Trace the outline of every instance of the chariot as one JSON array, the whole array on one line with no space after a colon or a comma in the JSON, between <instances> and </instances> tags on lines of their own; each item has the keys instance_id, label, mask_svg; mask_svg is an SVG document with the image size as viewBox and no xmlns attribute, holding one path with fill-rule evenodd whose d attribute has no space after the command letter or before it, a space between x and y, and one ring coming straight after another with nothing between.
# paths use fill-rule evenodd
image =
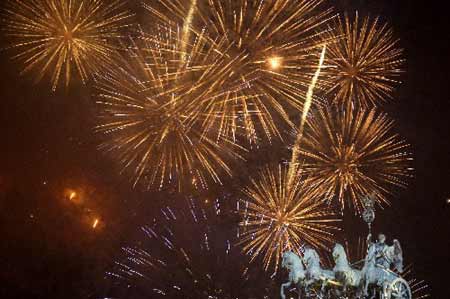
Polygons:
<instances>
[{"instance_id":1,"label":"chariot","mask_svg":"<svg viewBox=\"0 0 450 299\"><path fill-rule=\"evenodd\" d=\"M285 289L290 287L296 289L298 293L298 298L310 299L413 299L409 284L401 275L403 268L403 256L400 244L397 240L393 240L393 246L388 246L385 242L385 235L379 234L377 242L371 242L370 224L374 219L373 205L369 202L365 207L364 219L369 225L369 230L367 250L365 257L359 262L350 265L344 246L338 243L334 247L332 253L334 264L333 269L323 269L320 262L320 257L314 249L307 247L302 250L302 254L297 254L291 251L284 252L282 258L282 267L289 271L289 281L281 285L281 298L285 299Z\"/></svg>"},{"instance_id":2,"label":"chariot","mask_svg":"<svg viewBox=\"0 0 450 299\"><path fill-rule=\"evenodd\" d=\"M285 252L283 255L282 267L286 268L289 272L289 281L282 285L281 290L281 298L285 299L284 292L285 288L292 287L296 289L298 293L298 298L337 299L412 299L410 287L407 281L401 277L398 271L394 271L376 262L375 249L376 245L372 245L369 249L362 267L353 266L349 264L344 247L340 244L335 244L333 251L333 257L335 264L334 268L329 270L323 269L320 265L320 260L319 256L315 250L311 248L305 250L302 257L291 251Z\"/></svg>"}]
</instances>

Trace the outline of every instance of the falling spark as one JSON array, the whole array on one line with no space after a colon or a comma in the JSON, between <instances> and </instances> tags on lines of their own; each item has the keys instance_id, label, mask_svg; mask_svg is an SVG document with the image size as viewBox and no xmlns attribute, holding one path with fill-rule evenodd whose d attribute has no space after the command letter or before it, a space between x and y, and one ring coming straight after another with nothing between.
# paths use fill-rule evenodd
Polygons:
<instances>
[{"instance_id":1,"label":"falling spark","mask_svg":"<svg viewBox=\"0 0 450 299\"><path fill-rule=\"evenodd\" d=\"M100 219L96 218L93 223L92 228L94 229L98 226L99 220Z\"/></svg>"},{"instance_id":2,"label":"falling spark","mask_svg":"<svg viewBox=\"0 0 450 299\"><path fill-rule=\"evenodd\" d=\"M73 191L72 191L69 196L69 200L73 200L77 195L77 193Z\"/></svg>"}]
</instances>

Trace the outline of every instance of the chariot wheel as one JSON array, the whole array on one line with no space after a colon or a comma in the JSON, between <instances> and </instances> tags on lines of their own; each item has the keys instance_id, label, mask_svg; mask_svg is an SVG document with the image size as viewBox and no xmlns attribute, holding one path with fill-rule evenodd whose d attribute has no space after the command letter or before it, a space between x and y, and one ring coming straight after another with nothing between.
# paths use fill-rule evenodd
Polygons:
<instances>
[{"instance_id":1,"label":"chariot wheel","mask_svg":"<svg viewBox=\"0 0 450 299\"><path fill-rule=\"evenodd\" d=\"M388 287L386 299L412 299L412 294L408 283L402 278L397 278L391 282Z\"/></svg>"}]
</instances>

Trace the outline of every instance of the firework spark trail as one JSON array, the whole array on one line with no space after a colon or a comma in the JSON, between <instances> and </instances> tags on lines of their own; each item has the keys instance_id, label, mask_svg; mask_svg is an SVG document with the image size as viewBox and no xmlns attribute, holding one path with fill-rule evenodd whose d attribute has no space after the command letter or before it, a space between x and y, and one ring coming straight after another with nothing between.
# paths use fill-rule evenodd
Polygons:
<instances>
[{"instance_id":1,"label":"firework spark trail","mask_svg":"<svg viewBox=\"0 0 450 299\"><path fill-rule=\"evenodd\" d=\"M300 132L299 136L301 136L303 132L303 128L310 108L312 104L313 99L313 95L314 89L316 85L324 62L326 50L326 45L324 45L321 53L319 63L316 71L312 80L311 84L308 89L304 110L302 116L300 127Z\"/></svg>"},{"instance_id":2,"label":"firework spark trail","mask_svg":"<svg viewBox=\"0 0 450 299\"><path fill-rule=\"evenodd\" d=\"M182 64L186 62L186 51L187 45L189 41L190 35L191 30L190 30L194 15L197 3L197 0L191 0L190 8L183 26L183 31L181 43L181 49L180 51Z\"/></svg>"},{"instance_id":3,"label":"firework spark trail","mask_svg":"<svg viewBox=\"0 0 450 299\"><path fill-rule=\"evenodd\" d=\"M413 264L409 264L411 265L407 265L403 273L402 274L403 278L407 281L411 289L412 297L412 299L419 299L430 298L431 296L430 291L430 287L426 281L418 278L416 277L414 269Z\"/></svg>"},{"instance_id":4,"label":"firework spark trail","mask_svg":"<svg viewBox=\"0 0 450 299\"><path fill-rule=\"evenodd\" d=\"M303 134L304 127L309 111L313 101L313 92L319 78L324 61L326 52L326 45L324 45L322 50L317 68L307 92L305 106L304 104L304 109L302 115L300 124L292 151L292 155L289 169L289 173L288 186L291 186L297 169L298 159L300 152L300 147L301 141Z\"/></svg>"}]
</instances>

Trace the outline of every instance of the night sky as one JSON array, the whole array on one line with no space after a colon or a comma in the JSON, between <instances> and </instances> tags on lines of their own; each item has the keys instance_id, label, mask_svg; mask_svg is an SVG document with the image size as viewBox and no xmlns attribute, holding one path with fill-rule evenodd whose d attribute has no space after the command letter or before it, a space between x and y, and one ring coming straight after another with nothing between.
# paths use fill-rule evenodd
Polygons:
<instances>
[{"instance_id":1,"label":"night sky","mask_svg":"<svg viewBox=\"0 0 450 299\"><path fill-rule=\"evenodd\" d=\"M109 295L110 282L104 277L119 255L121 247L129 241L129 236L154 215L159 206L170 196L170 192L144 192L132 189L128 181L119 176L110 159L97 150L98 138L94 135L95 113L89 85L75 84L68 89L52 93L46 81L35 84L32 77L19 75L19 66L11 62L7 52L1 51L0 58L2 77L0 84L0 129L2 142L0 160L0 275L0 298L98 298ZM396 120L396 130L413 146L415 175L408 189L395 194L391 208L378 212L374 230L385 232L390 243L393 237L399 239L402 245L406 264L413 262L417 278L426 280L431 286L432 298L450 298L450 289L448 283L450 239L450 175L450 77L449 16L441 1L371 0L333 1L336 9L381 15L382 20L390 22L400 40L407 60L406 71L392 101L383 108ZM348 219L345 224L345 235L364 236L366 228L359 219ZM213 188L201 196L214 198L216 194L240 183L234 182L219 188ZM67 202L71 192L83 195L83 202ZM265 157L264 151L254 151L250 161ZM95 218L99 220L96 229L92 228Z\"/></svg>"}]
</instances>

